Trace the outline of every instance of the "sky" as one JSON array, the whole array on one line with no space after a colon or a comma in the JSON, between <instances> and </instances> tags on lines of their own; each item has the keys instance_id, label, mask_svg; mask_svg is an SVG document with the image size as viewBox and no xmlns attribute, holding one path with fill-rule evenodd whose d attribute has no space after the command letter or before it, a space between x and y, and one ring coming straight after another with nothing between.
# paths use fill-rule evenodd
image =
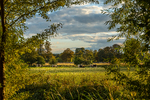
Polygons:
<instances>
[{"instance_id":1,"label":"sky","mask_svg":"<svg viewBox=\"0 0 150 100\"><path fill-rule=\"evenodd\" d=\"M103 6L103 1L105 0L100 0L102 1L98 4L75 5L74 5L68 8L66 7L54 12L49 12L48 14L49 18L50 16L51 22L45 22L47 21L38 15L38 14L33 18L27 20L26 25L27 25L29 29L25 32L25 36L28 37L32 37L30 36L35 35L44 31L44 29L48 28L52 23L63 23L63 28L62 28L58 31L59 35L56 37L50 39L52 51L53 54L60 53L62 53L65 49L69 48L74 51L75 51L76 48L80 48L83 47L86 49L96 50L101 49L107 46L111 46L114 44L122 44L124 41L124 39L122 38L118 40L110 41L112 42L107 42L107 39L112 37L113 36L118 34L115 30L117 29L108 30L107 28L108 26L104 24L106 21L110 20L109 16L105 15L101 13L101 10L108 8L112 4L104 5Z\"/></svg>"}]
</instances>

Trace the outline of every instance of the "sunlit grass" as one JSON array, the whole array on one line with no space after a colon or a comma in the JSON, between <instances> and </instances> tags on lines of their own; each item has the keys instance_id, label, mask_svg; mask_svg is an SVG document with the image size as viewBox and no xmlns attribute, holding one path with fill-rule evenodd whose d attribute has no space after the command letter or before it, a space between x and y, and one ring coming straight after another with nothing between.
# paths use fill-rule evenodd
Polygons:
<instances>
[{"instance_id":1,"label":"sunlit grass","mask_svg":"<svg viewBox=\"0 0 150 100\"><path fill-rule=\"evenodd\" d=\"M74 63L59 63L61 62L57 63L57 65L74 65ZM110 63L94 63L92 64L101 65L110 65ZM45 63L46 66L50 64L49 63Z\"/></svg>"},{"instance_id":2,"label":"sunlit grass","mask_svg":"<svg viewBox=\"0 0 150 100\"><path fill-rule=\"evenodd\" d=\"M73 67L31 67L28 69L30 73L37 73L42 71L46 73L46 74L57 73L65 73L63 74L68 73L105 73L106 72L105 68L101 67L93 67L95 68L87 67L83 68ZM126 72L127 72L127 68L123 67L122 66L121 71ZM136 69L132 68L131 67L131 71L134 71Z\"/></svg>"},{"instance_id":3,"label":"sunlit grass","mask_svg":"<svg viewBox=\"0 0 150 100\"><path fill-rule=\"evenodd\" d=\"M46 71L46 73L66 73L71 72L75 73L82 72L90 72L88 73L93 72L91 73L100 72L105 72L105 69L103 68L79 68L73 67L75 68L70 67L72 68L65 67L61 67L57 68L51 67L47 68L49 67L41 67L39 68L29 68L29 70L31 73L35 73L39 71Z\"/></svg>"},{"instance_id":4,"label":"sunlit grass","mask_svg":"<svg viewBox=\"0 0 150 100\"><path fill-rule=\"evenodd\" d=\"M111 80L106 80L112 77L114 76L112 75L107 76L105 72L106 72L105 68L101 67L92 68L90 67L81 68L75 67L31 67L29 68L28 69L28 74L33 77L33 84L29 85L24 89L22 89L19 91L17 92L19 93L10 99L15 98L15 100L19 100L19 98L22 98L22 100L34 100L32 99L41 100L88 100L108 100L116 98L121 99L119 96L121 92L117 92L124 88L122 86L118 86L115 82ZM123 73L128 74L127 71L128 70L124 67L120 69ZM132 73L134 71L130 72ZM131 69L134 70L133 68Z\"/></svg>"}]
</instances>

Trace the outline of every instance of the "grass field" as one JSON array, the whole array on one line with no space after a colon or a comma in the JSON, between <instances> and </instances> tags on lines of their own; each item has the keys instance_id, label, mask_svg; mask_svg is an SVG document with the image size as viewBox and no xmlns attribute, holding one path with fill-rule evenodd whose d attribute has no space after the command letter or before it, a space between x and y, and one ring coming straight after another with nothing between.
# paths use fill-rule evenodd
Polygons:
<instances>
[{"instance_id":1,"label":"grass field","mask_svg":"<svg viewBox=\"0 0 150 100\"><path fill-rule=\"evenodd\" d=\"M119 86L117 86L114 82L110 81L109 81L106 79L112 77L110 76L105 75L105 69L101 67L92 68L90 67L81 68L75 67L31 67L29 68L28 69L28 73L32 78L33 83L30 85L26 86L26 88L25 89L21 89L11 98L9 99L14 100L108 100L112 99L120 98L120 92L117 91L119 91L123 88ZM121 70L126 73L127 69L123 68Z\"/></svg>"},{"instance_id":2,"label":"grass field","mask_svg":"<svg viewBox=\"0 0 150 100\"><path fill-rule=\"evenodd\" d=\"M106 71L104 67L93 67L95 68L87 67L83 68L73 67L31 67L28 69L30 73L33 73L42 72L42 71L46 73L46 74L57 73L57 74L60 73L105 73L105 71ZM121 70L122 71L126 72L127 70L127 68L126 67L122 67ZM131 71L134 71L134 68L131 68Z\"/></svg>"},{"instance_id":3,"label":"grass field","mask_svg":"<svg viewBox=\"0 0 150 100\"><path fill-rule=\"evenodd\" d=\"M74 67L77 66L73 63L59 63L61 62L57 63L57 66L63 67L62 66L70 67ZM106 66L111 64L109 63L92 63L95 64L98 66ZM49 67L52 66L48 63L46 63L42 66L46 66ZM89 66L89 65L88 64L88 66Z\"/></svg>"},{"instance_id":4,"label":"grass field","mask_svg":"<svg viewBox=\"0 0 150 100\"><path fill-rule=\"evenodd\" d=\"M74 63L57 63L57 65L74 65ZM94 63L92 64L101 65L111 65L108 63ZM49 63L45 63L45 65L49 65Z\"/></svg>"},{"instance_id":5,"label":"grass field","mask_svg":"<svg viewBox=\"0 0 150 100\"><path fill-rule=\"evenodd\" d=\"M70 67L42 67L34 68L36 67L32 68L29 68L29 71L32 73L36 73L40 71L43 71L48 74L55 73L84 73L82 72L87 73L97 73L97 72L101 73L105 71L105 69L100 67L98 68L89 68L85 67L85 68L72 67L68 68Z\"/></svg>"}]
</instances>

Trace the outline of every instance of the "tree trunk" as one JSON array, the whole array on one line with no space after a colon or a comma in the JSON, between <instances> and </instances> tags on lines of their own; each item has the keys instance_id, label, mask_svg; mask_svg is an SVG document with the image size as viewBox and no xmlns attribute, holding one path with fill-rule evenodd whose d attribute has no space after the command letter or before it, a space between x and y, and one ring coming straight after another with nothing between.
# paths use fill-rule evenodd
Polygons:
<instances>
[{"instance_id":1,"label":"tree trunk","mask_svg":"<svg viewBox=\"0 0 150 100\"><path fill-rule=\"evenodd\" d=\"M1 2L1 20L2 30L3 30L1 34L0 49L0 85L1 83L0 90L0 100L4 100L6 98L4 97L5 91L5 77L4 73L5 71L5 49L6 37L5 30L6 32L5 28L4 13L4 2L5 1L1 0L0 4Z\"/></svg>"},{"instance_id":2,"label":"tree trunk","mask_svg":"<svg viewBox=\"0 0 150 100\"><path fill-rule=\"evenodd\" d=\"M0 100L4 100L5 86L5 78L4 71L5 67L4 58L4 53L3 55L4 51L2 54L2 49L0 52L1 59L0 57L0 85L1 83L0 92Z\"/></svg>"}]
</instances>

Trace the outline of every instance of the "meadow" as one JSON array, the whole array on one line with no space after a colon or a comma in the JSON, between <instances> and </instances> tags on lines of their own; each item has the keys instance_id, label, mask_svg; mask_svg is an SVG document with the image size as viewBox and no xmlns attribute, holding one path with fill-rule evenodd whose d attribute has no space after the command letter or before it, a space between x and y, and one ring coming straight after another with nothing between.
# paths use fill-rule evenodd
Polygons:
<instances>
[{"instance_id":1,"label":"meadow","mask_svg":"<svg viewBox=\"0 0 150 100\"><path fill-rule=\"evenodd\" d=\"M111 78L111 76L106 75L105 70L105 68L101 67L97 67L93 68L89 67L82 68L74 67L31 67L29 68L28 69L28 74L32 77L33 81L33 83L29 85L27 85L24 89L20 89L17 93L10 98L8 99L15 100L106 100L121 99L120 95L121 95L119 91L121 91L122 87L121 86L117 86L113 81L107 79ZM122 71L126 74L127 70L126 68L122 68L121 71Z\"/></svg>"}]
</instances>

